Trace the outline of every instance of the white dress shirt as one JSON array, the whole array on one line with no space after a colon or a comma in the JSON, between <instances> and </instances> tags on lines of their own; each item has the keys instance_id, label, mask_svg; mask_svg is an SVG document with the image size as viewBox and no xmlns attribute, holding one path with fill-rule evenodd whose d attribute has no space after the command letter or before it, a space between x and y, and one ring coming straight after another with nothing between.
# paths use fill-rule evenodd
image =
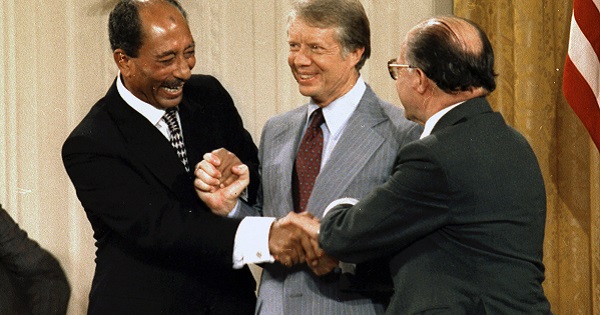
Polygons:
<instances>
[{"instance_id":1,"label":"white dress shirt","mask_svg":"<svg viewBox=\"0 0 600 315\"><path fill-rule=\"evenodd\" d=\"M116 85L119 94L129 106L138 112L149 121L153 125L165 136L167 140L170 140L170 131L167 123L162 118L165 113L165 109L161 109L157 108L152 105L141 100L131 93L123 84L120 73L118 73ZM183 130L178 111L177 112L177 118L180 130L182 131L181 135L183 140Z\"/></svg>"},{"instance_id":2,"label":"white dress shirt","mask_svg":"<svg viewBox=\"0 0 600 315\"><path fill-rule=\"evenodd\" d=\"M420 137L420 139L422 139L427 136L430 135L433 129L439 120L447 113L451 110L464 102L459 102L459 103L452 105L441 110L436 113L432 116L426 121L424 129Z\"/></svg>"}]
</instances>

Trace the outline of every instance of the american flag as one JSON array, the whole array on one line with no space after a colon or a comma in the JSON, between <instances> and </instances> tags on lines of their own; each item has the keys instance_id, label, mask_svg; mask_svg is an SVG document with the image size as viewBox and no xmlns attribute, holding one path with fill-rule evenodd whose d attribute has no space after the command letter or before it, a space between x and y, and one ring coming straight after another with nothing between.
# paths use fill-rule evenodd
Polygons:
<instances>
[{"instance_id":1,"label":"american flag","mask_svg":"<svg viewBox=\"0 0 600 315\"><path fill-rule=\"evenodd\" d=\"M574 0L573 13L571 22L569 46L565 64L563 80L563 92L568 103L584 124L596 146L600 151L600 9L600 0Z\"/></svg>"}]
</instances>

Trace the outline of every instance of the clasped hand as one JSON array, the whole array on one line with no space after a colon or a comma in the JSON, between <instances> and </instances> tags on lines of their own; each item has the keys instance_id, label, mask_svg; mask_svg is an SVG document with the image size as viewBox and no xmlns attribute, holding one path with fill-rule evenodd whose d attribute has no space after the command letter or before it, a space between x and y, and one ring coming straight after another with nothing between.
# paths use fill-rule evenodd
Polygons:
<instances>
[{"instance_id":1,"label":"clasped hand","mask_svg":"<svg viewBox=\"0 0 600 315\"><path fill-rule=\"evenodd\" d=\"M305 262L317 276L323 275L329 273L338 265L338 261L332 257L328 256L320 247L318 243L318 233L320 224L316 218L307 212L300 214L291 212L285 217L278 220L272 225L269 237L269 250L276 260L288 267Z\"/></svg>"},{"instance_id":2,"label":"clasped hand","mask_svg":"<svg viewBox=\"0 0 600 315\"><path fill-rule=\"evenodd\" d=\"M205 154L204 153L203 160L196 165L194 172L195 176L194 187L199 198L210 208L212 212L218 215L225 216L235 207L238 198L249 183L249 170L236 155L223 148L221 148Z\"/></svg>"},{"instance_id":3,"label":"clasped hand","mask_svg":"<svg viewBox=\"0 0 600 315\"><path fill-rule=\"evenodd\" d=\"M288 267L298 264L306 263L316 275L323 275L332 271L338 264L337 260L325 254L318 244L318 236L320 224L316 218L307 212L302 214L290 212L287 216L274 222L269 232L269 250L278 262ZM236 155L223 148L204 154L203 160L196 165L194 173L196 178L194 182L195 189L200 199L217 215L226 216L235 206L240 195L249 183L249 171L247 166L242 163Z\"/></svg>"}]
</instances>

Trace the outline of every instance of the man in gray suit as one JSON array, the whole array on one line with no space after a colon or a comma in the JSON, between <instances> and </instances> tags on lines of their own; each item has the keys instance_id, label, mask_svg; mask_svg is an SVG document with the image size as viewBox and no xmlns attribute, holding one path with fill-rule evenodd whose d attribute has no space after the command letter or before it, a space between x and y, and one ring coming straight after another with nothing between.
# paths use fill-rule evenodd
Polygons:
<instances>
[{"instance_id":1,"label":"man in gray suit","mask_svg":"<svg viewBox=\"0 0 600 315\"><path fill-rule=\"evenodd\" d=\"M294 2L288 23L289 64L301 94L310 98L309 103L268 120L263 130L259 151L262 179L258 206L264 216L280 218L293 211L300 212L306 211L317 218L321 217L325 206L334 200L343 197L361 198L376 186L384 183L391 174L395 158L403 145L418 138L420 127L404 118L403 110L378 98L373 91L363 80L359 71L370 55L370 35L369 22L363 7L358 0L314 0ZM290 267L291 262L265 264L258 292L257 314L375 314L383 312L383 305L354 289L367 287L353 283L356 279L374 277L377 272L385 270L386 266L369 264L331 269L338 264L322 257L317 265L303 264ZM315 145L303 143L303 137L310 124L312 112L321 112L325 121L318 126L323 145L315 150ZM207 178L216 173L204 160L206 170L196 175L206 182L197 184L197 188L206 189L211 182ZM316 153L317 164L308 167L301 165L301 152ZM317 168L318 174L308 189L302 188L306 179L307 168ZM311 266L316 273L326 275L318 276L310 271ZM349 286L343 285L349 279Z\"/></svg>"},{"instance_id":2,"label":"man in gray suit","mask_svg":"<svg viewBox=\"0 0 600 315\"><path fill-rule=\"evenodd\" d=\"M546 202L543 178L533 151L523 136L506 124L502 116L491 108L485 97L495 89L494 56L490 42L479 27L467 20L455 17L444 16L428 19L414 27L401 45L399 57L388 64L390 72L397 83L397 91L409 118L426 126L420 140L413 142L401 149L393 177L353 206L342 200L322 220L319 233L319 224L292 213L289 220L302 222L329 255L355 263L393 254L389 265L394 281L395 292L387 314L550 314L550 306L543 292L544 267L542 260Z\"/></svg>"}]
</instances>

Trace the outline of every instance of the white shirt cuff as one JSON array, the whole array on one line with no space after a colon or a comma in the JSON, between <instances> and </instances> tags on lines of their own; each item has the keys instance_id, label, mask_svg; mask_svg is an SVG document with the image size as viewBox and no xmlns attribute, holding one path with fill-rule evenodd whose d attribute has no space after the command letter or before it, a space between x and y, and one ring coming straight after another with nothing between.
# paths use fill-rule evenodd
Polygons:
<instances>
[{"instance_id":1,"label":"white shirt cuff","mask_svg":"<svg viewBox=\"0 0 600 315\"><path fill-rule=\"evenodd\" d=\"M349 204L354 205L360 201L354 198L342 198L333 201L328 205L324 211L323 216L321 217L325 217L330 210L336 206L342 204Z\"/></svg>"},{"instance_id":2,"label":"white shirt cuff","mask_svg":"<svg viewBox=\"0 0 600 315\"><path fill-rule=\"evenodd\" d=\"M233 269L241 269L244 265L252 263L272 263L275 261L274 257L270 254L269 247L269 236L270 228L275 219L276 218L260 217L245 217L238 227L235 237L234 243L233 262Z\"/></svg>"},{"instance_id":3,"label":"white shirt cuff","mask_svg":"<svg viewBox=\"0 0 600 315\"><path fill-rule=\"evenodd\" d=\"M236 205L234 207L227 215L228 218L234 218L239 211L239 210L241 207L239 199L236 201Z\"/></svg>"}]
</instances>

